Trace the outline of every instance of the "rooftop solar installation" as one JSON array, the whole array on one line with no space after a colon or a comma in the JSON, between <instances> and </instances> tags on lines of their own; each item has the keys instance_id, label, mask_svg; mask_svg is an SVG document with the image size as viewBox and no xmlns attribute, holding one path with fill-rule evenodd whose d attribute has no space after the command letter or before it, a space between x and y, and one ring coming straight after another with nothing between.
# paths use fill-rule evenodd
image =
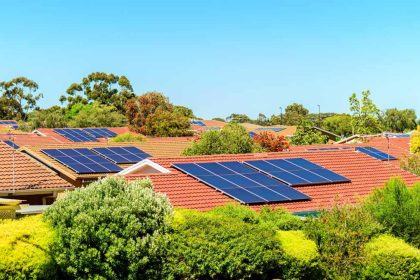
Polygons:
<instances>
[{"instance_id":1,"label":"rooftop solar installation","mask_svg":"<svg viewBox=\"0 0 420 280\"><path fill-rule=\"evenodd\" d=\"M391 160L395 160L397 159L393 156L389 154L383 152L375 148L369 147L356 147L356 151L358 151L366 154L374 158L378 159L382 161Z\"/></svg>"},{"instance_id":2,"label":"rooftop solar installation","mask_svg":"<svg viewBox=\"0 0 420 280\"><path fill-rule=\"evenodd\" d=\"M279 132L285 129L286 128L274 127L258 127L260 128L256 128L256 130L263 131L270 131Z\"/></svg>"},{"instance_id":3,"label":"rooftop solar installation","mask_svg":"<svg viewBox=\"0 0 420 280\"><path fill-rule=\"evenodd\" d=\"M257 160L245 161L244 163L262 172L287 184L291 186L299 186L323 184L349 182L351 181L347 178L331 171L321 166L302 158L291 158L289 159Z\"/></svg>"},{"instance_id":4,"label":"rooftop solar installation","mask_svg":"<svg viewBox=\"0 0 420 280\"><path fill-rule=\"evenodd\" d=\"M93 151L99 154L113 162L117 164L123 164L136 163L141 161L146 158L150 157L151 155L135 147L109 147L107 148L92 148Z\"/></svg>"},{"instance_id":5,"label":"rooftop solar installation","mask_svg":"<svg viewBox=\"0 0 420 280\"><path fill-rule=\"evenodd\" d=\"M9 125L13 128L15 129L19 128L18 123L16 121L12 120L0 120L0 125Z\"/></svg>"},{"instance_id":6,"label":"rooftop solar installation","mask_svg":"<svg viewBox=\"0 0 420 280\"><path fill-rule=\"evenodd\" d=\"M76 149L46 149L40 150L45 154L58 161L64 165L68 167L77 173L81 174L92 173L111 173L118 172L122 170L122 168L110 161L106 159L94 152L86 148L80 148Z\"/></svg>"},{"instance_id":7,"label":"rooftop solar installation","mask_svg":"<svg viewBox=\"0 0 420 280\"><path fill-rule=\"evenodd\" d=\"M73 142L97 142L98 140L93 136L86 132L81 129L54 129L54 133L55 132L61 135L67 139Z\"/></svg>"},{"instance_id":8,"label":"rooftop solar installation","mask_svg":"<svg viewBox=\"0 0 420 280\"><path fill-rule=\"evenodd\" d=\"M324 147L322 148L307 148L306 151L329 151L346 150L353 150L353 147Z\"/></svg>"},{"instance_id":9,"label":"rooftop solar installation","mask_svg":"<svg viewBox=\"0 0 420 280\"><path fill-rule=\"evenodd\" d=\"M10 140L7 140L3 141L4 143L15 149L19 149L19 146L12 141Z\"/></svg>"},{"instance_id":10,"label":"rooftop solar installation","mask_svg":"<svg viewBox=\"0 0 420 280\"><path fill-rule=\"evenodd\" d=\"M310 197L286 185L247 166L242 163L233 161L233 162L190 163L176 164L171 165L175 168L216 189L242 203L248 204L278 202L285 202L305 200L309 200Z\"/></svg>"},{"instance_id":11,"label":"rooftop solar installation","mask_svg":"<svg viewBox=\"0 0 420 280\"><path fill-rule=\"evenodd\" d=\"M191 121L191 124L193 124L201 126L207 126L201 121Z\"/></svg>"},{"instance_id":12,"label":"rooftop solar installation","mask_svg":"<svg viewBox=\"0 0 420 280\"><path fill-rule=\"evenodd\" d=\"M248 135L252 138L256 136L258 134L254 132L249 132Z\"/></svg>"},{"instance_id":13,"label":"rooftop solar installation","mask_svg":"<svg viewBox=\"0 0 420 280\"><path fill-rule=\"evenodd\" d=\"M82 130L93 136L96 138L111 138L117 136L117 133L114 132L107 128L85 128Z\"/></svg>"}]
</instances>

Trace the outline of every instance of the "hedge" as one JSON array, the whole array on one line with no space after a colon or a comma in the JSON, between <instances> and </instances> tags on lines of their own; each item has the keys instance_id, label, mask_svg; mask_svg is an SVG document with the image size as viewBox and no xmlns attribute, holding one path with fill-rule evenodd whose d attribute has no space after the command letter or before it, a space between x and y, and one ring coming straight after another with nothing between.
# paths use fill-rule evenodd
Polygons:
<instances>
[{"instance_id":1,"label":"hedge","mask_svg":"<svg viewBox=\"0 0 420 280\"><path fill-rule=\"evenodd\" d=\"M380 279L411 280L420 279L420 250L411 246L400 239L389 235L382 235L371 240L365 247L366 263L363 275L364 279Z\"/></svg>"},{"instance_id":2,"label":"hedge","mask_svg":"<svg viewBox=\"0 0 420 280\"><path fill-rule=\"evenodd\" d=\"M0 221L0 279L10 280L13 279L54 279L56 276L56 271L54 263L49 253L49 249L54 240L54 232L44 221L43 223L41 216L32 216L16 220L8 220Z\"/></svg>"}]
</instances>

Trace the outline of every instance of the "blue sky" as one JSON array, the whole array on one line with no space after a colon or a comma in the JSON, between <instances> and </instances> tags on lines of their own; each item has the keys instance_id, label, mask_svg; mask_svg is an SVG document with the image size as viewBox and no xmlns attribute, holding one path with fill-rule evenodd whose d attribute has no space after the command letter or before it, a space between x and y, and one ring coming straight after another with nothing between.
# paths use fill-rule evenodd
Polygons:
<instances>
[{"instance_id":1,"label":"blue sky","mask_svg":"<svg viewBox=\"0 0 420 280\"><path fill-rule=\"evenodd\" d=\"M233 112L245 113L255 118L260 111L268 115L279 112L279 108L294 102L302 103L311 111L317 111L317 103L323 111L348 112L348 98L351 93L370 88L374 101L383 109L393 107L415 109L420 113L420 2L412 1L267 1L198 1L69 1L5 0L0 5L0 81L23 75L37 81L45 97L40 103L43 108L58 103L58 98L71 83L80 81L82 77L93 71L103 71L128 76L137 94L154 90L162 92L174 103L191 107L198 116L208 118L220 116L225 117Z\"/></svg>"}]
</instances>

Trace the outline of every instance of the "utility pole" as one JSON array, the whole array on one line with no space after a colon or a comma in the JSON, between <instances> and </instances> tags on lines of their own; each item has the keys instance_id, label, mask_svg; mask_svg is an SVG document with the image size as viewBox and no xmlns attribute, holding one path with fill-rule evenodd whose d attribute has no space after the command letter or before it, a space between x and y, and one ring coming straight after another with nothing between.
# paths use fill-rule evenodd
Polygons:
<instances>
[{"instance_id":1,"label":"utility pole","mask_svg":"<svg viewBox=\"0 0 420 280\"><path fill-rule=\"evenodd\" d=\"M318 126L320 129L321 125L321 119L320 110L320 106L318 103L317 107L318 105Z\"/></svg>"}]
</instances>

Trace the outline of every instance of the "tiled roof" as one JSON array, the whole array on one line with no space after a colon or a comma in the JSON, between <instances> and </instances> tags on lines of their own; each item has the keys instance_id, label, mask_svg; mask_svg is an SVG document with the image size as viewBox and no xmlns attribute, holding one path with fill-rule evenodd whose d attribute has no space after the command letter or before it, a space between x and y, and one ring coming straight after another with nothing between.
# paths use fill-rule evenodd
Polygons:
<instances>
[{"instance_id":1,"label":"tiled roof","mask_svg":"<svg viewBox=\"0 0 420 280\"><path fill-rule=\"evenodd\" d=\"M37 145L48 144L61 143L59 140L53 137L49 136L40 136L36 134L32 133L20 132L14 132L12 133L0 133L0 140L4 141L9 140L13 141L13 142L19 146L30 145Z\"/></svg>"},{"instance_id":2,"label":"tiled roof","mask_svg":"<svg viewBox=\"0 0 420 280\"><path fill-rule=\"evenodd\" d=\"M363 196L371 192L374 188L382 186L391 176L401 176L409 184L420 181L419 177L402 170L393 164L377 160L367 155L350 150L339 150L341 151L315 152L294 151L289 152L236 155L225 155L169 158L152 158L153 161L168 169L172 173L160 175L148 175L153 182L155 190L167 194L172 204L177 207L181 207L205 210L231 202L236 203L235 200L181 172L171 167L172 163L193 162L234 161L241 161L255 159L293 158L302 157L344 176L350 179L350 183L333 184L299 187L297 189L310 196L313 200L307 201L269 204L273 207L284 207L292 212L314 210L331 207L336 202L356 202L359 196ZM145 177L140 175L126 175L129 180L139 179ZM251 208L260 209L259 205L255 205Z\"/></svg>"},{"instance_id":3,"label":"tiled roof","mask_svg":"<svg viewBox=\"0 0 420 280\"><path fill-rule=\"evenodd\" d=\"M0 142L0 192L22 191L45 190L52 190L69 189L73 188L72 186L53 172L39 163L18 151L11 148L7 145Z\"/></svg>"}]
</instances>

